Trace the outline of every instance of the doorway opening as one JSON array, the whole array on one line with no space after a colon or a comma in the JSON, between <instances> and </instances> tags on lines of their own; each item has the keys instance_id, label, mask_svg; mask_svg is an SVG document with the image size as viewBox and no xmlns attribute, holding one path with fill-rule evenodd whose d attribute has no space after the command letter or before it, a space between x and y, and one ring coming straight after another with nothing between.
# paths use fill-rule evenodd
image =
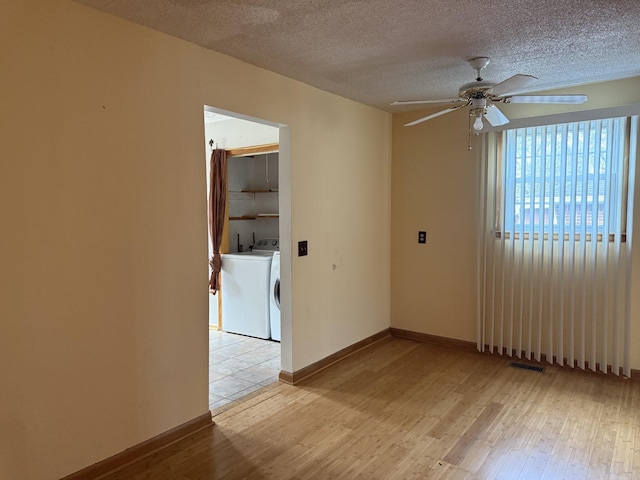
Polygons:
<instances>
[{"instance_id":1,"label":"doorway opening","mask_svg":"<svg viewBox=\"0 0 640 480\"><path fill-rule=\"evenodd\" d=\"M290 265L290 211L290 193L288 128L283 125L205 106L204 111L204 124L207 172L206 178L209 183L209 159L213 148L227 149L227 203L225 225L221 249L222 259L221 289L216 296L209 294L209 408L213 411L277 381L283 366L283 359L290 358L290 329L282 327L282 319L287 318L290 311L290 300L280 299L280 292L286 290L287 280L280 282L281 265ZM276 279L278 298L274 299L274 286ZM208 258L212 255L210 240ZM291 298L285 292L284 299Z\"/></svg>"}]
</instances>

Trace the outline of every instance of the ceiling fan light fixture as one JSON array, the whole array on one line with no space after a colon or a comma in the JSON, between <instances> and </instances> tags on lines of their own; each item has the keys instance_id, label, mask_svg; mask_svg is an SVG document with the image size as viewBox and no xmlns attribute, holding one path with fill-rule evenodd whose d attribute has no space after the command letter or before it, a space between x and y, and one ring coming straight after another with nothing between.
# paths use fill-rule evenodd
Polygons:
<instances>
[{"instance_id":1,"label":"ceiling fan light fixture","mask_svg":"<svg viewBox=\"0 0 640 480\"><path fill-rule=\"evenodd\" d=\"M484 125L483 124L482 118L486 111L487 102L486 98L480 97L471 99L471 104L470 115L475 118L473 125L473 129L477 132L482 130Z\"/></svg>"},{"instance_id":2,"label":"ceiling fan light fixture","mask_svg":"<svg viewBox=\"0 0 640 480\"><path fill-rule=\"evenodd\" d=\"M473 123L473 129L476 131L481 131L483 128L482 116L482 112L480 111L476 117Z\"/></svg>"}]
</instances>

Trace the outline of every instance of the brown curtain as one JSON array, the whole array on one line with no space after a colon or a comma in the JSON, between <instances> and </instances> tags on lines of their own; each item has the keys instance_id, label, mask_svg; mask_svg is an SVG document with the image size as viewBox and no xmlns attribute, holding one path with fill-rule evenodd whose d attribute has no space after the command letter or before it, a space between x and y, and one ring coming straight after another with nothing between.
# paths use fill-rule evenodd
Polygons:
<instances>
[{"instance_id":1,"label":"brown curtain","mask_svg":"<svg viewBox=\"0 0 640 480\"><path fill-rule=\"evenodd\" d=\"M210 161L208 216L209 231L212 247L213 255L209 261L211 269L211 275L209 283L210 291L214 296L220 288L220 275L222 263L220 252L225 215L227 182L227 165L226 150L222 149L213 149Z\"/></svg>"}]
</instances>

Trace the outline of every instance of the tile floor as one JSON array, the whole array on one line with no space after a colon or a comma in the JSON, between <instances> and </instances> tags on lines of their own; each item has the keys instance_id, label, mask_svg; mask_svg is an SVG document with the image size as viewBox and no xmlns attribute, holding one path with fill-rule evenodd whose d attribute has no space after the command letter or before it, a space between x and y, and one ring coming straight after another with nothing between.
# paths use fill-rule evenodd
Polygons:
<instances>
[{"instance_id":1,"label":"tile floor","mask_svg":"<svg viewBox=\"0 0 640 480\"><path fill-rule=\"evenodd\" d=\"M277 381L280 368L280 343L268 340L264 340L210 329L209 338L209 408L213 410Z\"/></svg>"}]
</instances>

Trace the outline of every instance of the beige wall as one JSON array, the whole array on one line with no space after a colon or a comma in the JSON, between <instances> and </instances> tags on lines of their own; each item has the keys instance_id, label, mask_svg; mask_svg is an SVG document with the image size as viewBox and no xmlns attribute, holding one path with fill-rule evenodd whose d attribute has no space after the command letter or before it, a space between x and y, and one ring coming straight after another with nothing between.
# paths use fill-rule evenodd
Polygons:
<instances>
[{"instance_id":1,"label":"beige wall","mask_svg":"<svg viewBox=\"0 0 640 480\"><path fill-rule=\"evenodd\" d=\"M404 123L437 110L428 110L398 114L393 117L392 210L391 326L398 328L469 341L476 342L476 221L479 165L478 148L467 152L467 114L463 111L454 112L413 127L402 127ZM583 112L587 110L632 105L629 110L640 114L640 77L558 91L586 93L590 101L579 106L501 105L514 124L516 119L570 111ZM632 295L632 368L640 369L640 342L640 302L637 295ZM640 286L640 261L637 244L633 260L634 291ZM639 232L640 193L635 195L635 233ZM427 244L422 246L417 243L417 230L427 230ZM472 146L476 146L477 138L472 135Z\"/></svg>"},{"instance_id":2,"label":"beige wall","mask_svg":"<svg viewBox=\"0 0 640 480\"><path fill-rule=\"evenodd\" d=\"M391 288L392 326L408 330L473 341L475 337L475 241L475 212L478 166L476 150L467 151L467 115L458 111L413 127L402 127L405 122L422 116L421 111L395 115L393 125ZM419 230L427 231L427 243L423 245L417 243Z\"/></svg>"},{"instance_id":3,"label":"beige wall","mask_svg":"<svg viewBox=\"0 0 640 480\"><path fill-rule=\"evenodd\" d=\"M283 280L288 277L291 309L283 340L283 361L294 371L389 326L390 115L329 94L65 0L0 0L0 97L0 212L2 265L0 279L0 478L54 479L66 475L203 414L208 410L205 172L202 111L204 104L287 125L290 136L290 217L285 248L302 239L309 240L309 257L283 259Z\"/></svg>"}]
</instances>

